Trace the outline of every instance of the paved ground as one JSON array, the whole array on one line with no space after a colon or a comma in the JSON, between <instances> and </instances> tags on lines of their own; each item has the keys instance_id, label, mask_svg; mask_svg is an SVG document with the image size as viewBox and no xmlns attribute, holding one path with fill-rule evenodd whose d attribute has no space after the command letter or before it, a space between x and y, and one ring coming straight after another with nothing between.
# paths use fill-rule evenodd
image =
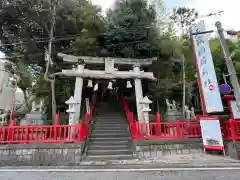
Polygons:
<instances>
[{"instance_id":1,"label":"paved ground","mask_svg":"<svg viewBox=\"0 0 240 180\"><path fill-rule=\"evenodd\" d=\"M215 164L233 164L239 163L240 165L240 160L235 160L227 156L215 155L206 154L199 152L200 153L192 154L176 155L172 155L157 157L147 157L138 159L128 160L122 160L118 161L114 160L110 161L106 160L100 161L85 161L81 162L81 165L99 165L128 164L134 164L134 165L138 164L142 164L149 165L156 164L168 166L168 165L175 164L173 165L182 164L199 165L203 165L210 164L208 165Z\"/></svg>"},{"instance_id":2,"label":"paved ground","mask_svg":"<svg viewBox=\"0 0 240 180\"><path fill-rule=\"evenodd\" d=\"M235 180L239 179L240 175L240 170L226 170L216 171L161 171L155 172L151 171L139 172L90 172L86 173L82 172L0 172L0 179L11 180L81 180L137 180L227 180Z\"/></svg>"}]
</instances>

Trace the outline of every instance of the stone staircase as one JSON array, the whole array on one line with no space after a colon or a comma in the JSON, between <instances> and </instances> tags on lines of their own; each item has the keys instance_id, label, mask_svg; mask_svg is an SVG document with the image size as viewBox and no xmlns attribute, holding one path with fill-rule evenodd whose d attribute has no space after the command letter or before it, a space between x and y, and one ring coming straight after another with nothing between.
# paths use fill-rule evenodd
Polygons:
<instances>
[{"instance_id":1,"label":"stone staircase","mask_svg":"<svg viewBox=\"0 0 240 180\"><path fill-rule=\"evenodd\" d=\"M102 102L99 106L97 110L97 115L94 122L92 132L87 150L87 159L96 160L117 160L130 159L133 157L132 148L132 141L127 122L120 109L115 105L111 103L107 102Z\"/></svg>"}]
</instances>

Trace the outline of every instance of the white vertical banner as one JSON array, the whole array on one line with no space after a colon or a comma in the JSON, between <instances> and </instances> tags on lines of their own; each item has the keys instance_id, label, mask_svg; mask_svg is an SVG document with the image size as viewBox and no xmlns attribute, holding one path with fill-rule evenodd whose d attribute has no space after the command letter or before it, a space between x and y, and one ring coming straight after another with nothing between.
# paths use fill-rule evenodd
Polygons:
<instances>
[{"instance_id":1,"label":"white vertical banner","mask_svg":"<svg viewBox=\"0 0 240 180\"><path fill-rule=\"evenodd\" d=\"M215 112L221 112L223 111L223 107L222 100L220 94L217 80L214 66L209 42L209 35L205 33L206 34L195 34L193 33L198 33L207 31L206 30L205 25L203 20L202 20L192 28L193 37L193 42L196 58L196 65L198 69L201 83L202 87L198 88L202 88L206 110L208 113Z\"/></svg>"}]
</instances>

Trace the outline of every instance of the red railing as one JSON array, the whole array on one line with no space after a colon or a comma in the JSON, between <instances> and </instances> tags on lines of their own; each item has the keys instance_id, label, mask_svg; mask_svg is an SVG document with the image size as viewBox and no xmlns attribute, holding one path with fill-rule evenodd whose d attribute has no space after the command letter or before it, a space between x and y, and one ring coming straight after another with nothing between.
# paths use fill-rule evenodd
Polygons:
<instances>
[{"instance_id":1,"label":"red railing","mask_svg":"<svg viewBox=\"0 0 240 180\"><path fill-rule=\"evenodd\" d=\"M80 124L68 125L59 125L59 115L56 115L56 119L54 121L54 125L49 125L41 126L43 125L33 126L15 126L13 122L8 125L10 126L0 127L0 144L7 143L53 143L76 142L80 142L84 140L87 136L88 134L88 125L91 120L92 120L92 116L95 110L95 107L97 102L97 98L94 93L93 98L90 107L90 113L86 112L84 122L78 123Z\"/></svg>"},{"instance_id":2,"label":"red railing","mask_svg":"<svg viewBox=\"0 0 240 180\"><path fill-rule=\"evenodd\" d=\"M221 122L221 126L222 134L224 139L230 139L234 141L235 142L239 140L240 138L240 121L237 121L233 119L229 119L231 120Z\"/></svg>"},{"instance_id":3,"label":"red railing","mask_svg":"<svg viewBox=\"0 0 240 180\"><path fill-rule=\"evenodd\" d=\"M50 143L63 142L81 142L86 137L87 133L87 128L88 126L83 123L81 123L77 125L60 125L54 126L56 125L36 126L14 126L10 127L8 126L4 127L0 127L0 143L33 143L33 142L37 143L52 142Z\"/></svg>"},{"instance_id":4,"label":"red railing","mask_svg":"<svg viewBox=\"0 0 240 180\"><path fill-rule=\"evenodd\" d=\"M199 122L182 122L178 121L176 122L156 123L139 123L137 122L131 125L134 127L130 128L134 130L133 139L139 140L144 139L155 139L174 138L200 138L201 136L201 131Z\"/></svg>"},{"instance_id":5,"label":"red railing","mask_svg":"<svg viewBox=\"0 0 240 180\"><path fill-rule=\"evenodd\" d=\"M134 121L134 114L129 110L129 106L127 102L122 95L119 99L123 107L128 120L128 122L132 136L132 138L136 140L149 139L153 139L176 138L201 138L201 130L200 123L199 121L189 122L182 122L178 121L174 122L161 122L160 119L160 114L158 111L156 114L156 122L144 123L139 123L138 121ZM223 139L230 139L235 142L239 140L240 138L240 121L238 121L230 119L231 120L221 122L221 128Z\"/></svg>"}]
</instances>

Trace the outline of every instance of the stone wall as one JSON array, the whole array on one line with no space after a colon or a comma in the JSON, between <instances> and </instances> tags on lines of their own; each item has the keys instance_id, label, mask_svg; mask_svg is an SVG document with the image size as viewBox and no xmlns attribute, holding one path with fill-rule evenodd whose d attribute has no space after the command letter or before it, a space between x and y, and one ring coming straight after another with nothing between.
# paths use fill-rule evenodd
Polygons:
<instances>
[{"instance_id":1,"label":"stone wall","mask_svg":"<svg viewBox=\"0 0 240 180\"><path fill-rule=\"evenodd\" d=\"M238 142L228 142L227 147L227 149L226 154L232 158L238 160L240 160L240 143Z\"/></svg>"},{"instance_id":2,"label":"stone wall","mask_svg":"<svg viewBox=\"0 0 240 180\"><path fill-rule=\"evenodd\" d=\"M59 166L76 165L81 162L84 145L84 142L80 143L50 143L28 144L16 144L0 145L0 166Z\"/></svg>"},{"instance_id":3,"label":"stone wall","mask_svg":"<svg viewBox=\"0 0 240 180\"><path fill-rule=\"evenodd\" d=\"M144 142L145 141L136 141L135 144L135 155L137 158L156 157L171 155L182 154L188 154L201 153L203 152L202 147L202 140L200 139L165 139L161 139L163 140L153 141L149 140Z\"/></svg>"}]
</instances>

